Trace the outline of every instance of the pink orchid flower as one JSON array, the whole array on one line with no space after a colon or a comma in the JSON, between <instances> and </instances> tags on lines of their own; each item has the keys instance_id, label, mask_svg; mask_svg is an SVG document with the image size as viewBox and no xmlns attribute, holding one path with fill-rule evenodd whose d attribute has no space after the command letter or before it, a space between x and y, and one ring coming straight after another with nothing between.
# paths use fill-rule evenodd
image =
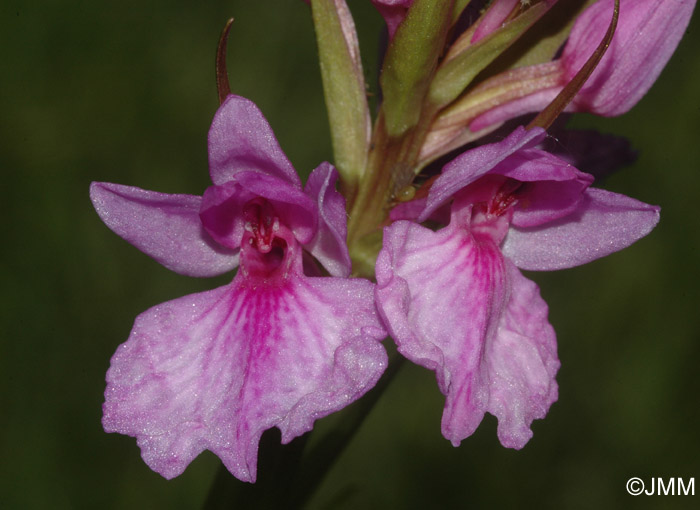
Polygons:
<instances>
[{"instance_id":1,"label":"pink orchid flower","mask_svg":"<svg viewBox=\"0 0 700 510\"><path fill-rule=\"evenodd\" d=\"M91 198L100 218L117 234L171 270L190 276L215 276L241 266L230 285L160 304L137 316L129 338L114 354L107 376L103 420L104 430L135 436L146 464L166 478L176 477L204 449L213 451L237 479L252 482L256 479L257 451L262 432L276 425L281 431L283 444L311 429L315 420L343 408L373 387L387 365L386 353L379 341L386 335L375 310L371 281L348 277L351 265L345 241L346 230L344 198L334 189L337 173L327 162L315 169L304 188L258 108L246 99L230 95L216 113L209 134L209 158L212 183L203 196L171 195L116 184L92 183ZM306 276L320 273L312 257L322 264L331 277Z\"/></svg>"},{"instance_id":2,"label":"pink orchid flower","mask_svg":"<svg viewBox=\"0 0 700 510\"><path fill-rule=\"evenodd\" d=\"M439 388L446 397L441 433L456 446L475 431L486 411L498 417L498 437L504 446L519 449L532 437L531 422L544 417L557 397L556 373L559 367L555 334L547 319L548 309L535 283L524 277L519 269L547 271L577 266L622 249L649 233L659 220L659 208L614 193L589 187L594 178L576 169L572 165L536 147L547 135L540 127L529 130L520 127L503 141L469 150L447 165L420 206L417 221L448 217L449 224L435 232L412 221L401 220L384 229L383 247L376 262L377 306L400 352L410 360L435 372ZM416 210L415 206L403 208L404 217Z\"/></svg>"},{"instance_id":3,"label":"pink orchid flower","mask_svg":"<svg viewBox=\"0 0 700 510\"><path fill-rule=\"evenodd\" d=\"M616 116L627 112L643 97L656 80L674 52L687 27L696 2L692 0L621 0L618 24L610 46L593 73L565 110L573 112L588 112L603 116ZM507 77L511 82L520 79L531 84L527 89L527 94L490 110L476 118L469 126L473 132L524 114L539 111L546 107L581 68L604 37L612 16L614 0L600 0L587 8L577 19L560 58L543 64L516 69Z\"/></svg>"}]
</instances>

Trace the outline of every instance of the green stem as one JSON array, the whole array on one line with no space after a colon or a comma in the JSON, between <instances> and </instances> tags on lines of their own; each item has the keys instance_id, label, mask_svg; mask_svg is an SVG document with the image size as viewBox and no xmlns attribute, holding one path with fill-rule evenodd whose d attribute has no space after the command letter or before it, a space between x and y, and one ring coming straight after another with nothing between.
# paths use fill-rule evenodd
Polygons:
<instances>
[{"instance_id":1,"label":"green stem","mask_svg":"<svg viewBox=\"0 0 700 510\"><path fill-rule=\"evenodd\" d=\"M397 158L400 147L394 140L390 139L385 129L383 114L381 110L375 127L368 157L367 169L360 183L359 189L349 213L348 226L348 245L352 248L363 237L378 229L386 218L392 185L393 167Z\"/></svg>"},{"instance_id":2,"label":"green stem","mask_svg":"<svg viewBox=\"0 0 700 510\"><path fill-rule=\"evenodd\" d=\"M377 120L370 149L367 168L349 212L348 227L348 243L356 275L373 279L374 273L374 261L381 246L381 227L386 223L389 211L392 206L399 191L412 183L415 177L420 150L439 111L437 107L426 101L422 109L419 121L411 130L396 138L390 137L385 129L384 118L381 110Z\"/></svg>"}]
</instances>

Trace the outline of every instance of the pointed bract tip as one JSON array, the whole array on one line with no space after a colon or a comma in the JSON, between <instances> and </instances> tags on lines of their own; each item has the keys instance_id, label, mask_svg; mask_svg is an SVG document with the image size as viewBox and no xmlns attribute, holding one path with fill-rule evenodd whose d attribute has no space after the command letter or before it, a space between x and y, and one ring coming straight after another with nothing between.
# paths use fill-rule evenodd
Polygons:
<instances>
[{"instance_id":1,"label":"pointed bract tip","mask_svg":"<svg viewBox=\"0 0 700 510\"><path fill-rule=\"evenodd\" d=\"M527 126L528 129L538 126L548 130L551 125L573 99L586 82L597 66L610 45L616 29L619 15L620 4L619 0L615 0L612 19L604 37L596 49L583 66L547 107L538 114Z\"/></svg>"},{"instance_id":2,"label":"pointed bract tip","mask_svg":"<svg viewBox=\"0 0 700 510\"><path fill-rule=\"evenodd\" d=\"M226 23L219 40L216 56L216 79L219 103L222 104L231 91L227 73L226 60L226 49L230 28L235 18L230 18Z\"/></svg>"}]
</instances>

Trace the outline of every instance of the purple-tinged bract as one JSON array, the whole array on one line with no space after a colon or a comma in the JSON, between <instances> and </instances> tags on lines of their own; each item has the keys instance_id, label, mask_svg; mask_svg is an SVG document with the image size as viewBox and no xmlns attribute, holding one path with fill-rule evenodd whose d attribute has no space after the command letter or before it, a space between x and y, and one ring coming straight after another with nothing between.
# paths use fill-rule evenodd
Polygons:
<instances>
[{"instance_id":1,"label":"purple-tinged bract","mask_svg":"<svg viewBox=\"0 0 700 510\"><path fill-rule=\"evenodd\" d=\"M392 38L398 27L405 17L408 10L412 5L414 0L372 0L372 2L384 18L386 23L390 38Z\"/></svg>"}]
</instances>

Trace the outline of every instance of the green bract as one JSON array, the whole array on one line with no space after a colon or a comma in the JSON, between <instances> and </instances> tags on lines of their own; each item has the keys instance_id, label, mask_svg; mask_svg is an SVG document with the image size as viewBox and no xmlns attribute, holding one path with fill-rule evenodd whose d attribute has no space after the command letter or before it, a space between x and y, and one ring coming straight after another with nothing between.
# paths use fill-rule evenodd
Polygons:
<instances>
[{"instance_id":1,"label":"green bract","mask_svg":"<svg viewBox=\"0 0 700 510\"><path fill-rule=\"evenodd\" d=\"M452 20L454 0L415 0L405 19L399 27L387 51L380 81L384 97L383 110L385 114L386 130L390 137L397 137L403 134L418 123L424 99L430 85L431 79Z\"/></svg>"},{"instance_id":2,"label":"green bract","mask_svg":"<svg viewBox=\"0 0 700 510\"><path fill-rule=\"evenodd\" d=\"M352 19L344 0L311 0L312 11L320 58L320 65L326 103L328 111L335 162L343 183L349 193L354 193L357 183L365 168L370 132L370 119L365 93L365 85L357 40Z\"/></svg>"},{"instance_id":3,"label":"green bract","mask_svg":"<svg viewBox=\"0 0 700 510\"><path fill-rule=\"evenodd\" d=\"M429 94L429 100L437 106L443 106L452 102L481 71L498 57L547 11L549 7L546 3L540 3L530 8L513 20L475 44L466 46L462 51L445 62L440 66L430 87Z\"/></svg>"}]
</instances>

